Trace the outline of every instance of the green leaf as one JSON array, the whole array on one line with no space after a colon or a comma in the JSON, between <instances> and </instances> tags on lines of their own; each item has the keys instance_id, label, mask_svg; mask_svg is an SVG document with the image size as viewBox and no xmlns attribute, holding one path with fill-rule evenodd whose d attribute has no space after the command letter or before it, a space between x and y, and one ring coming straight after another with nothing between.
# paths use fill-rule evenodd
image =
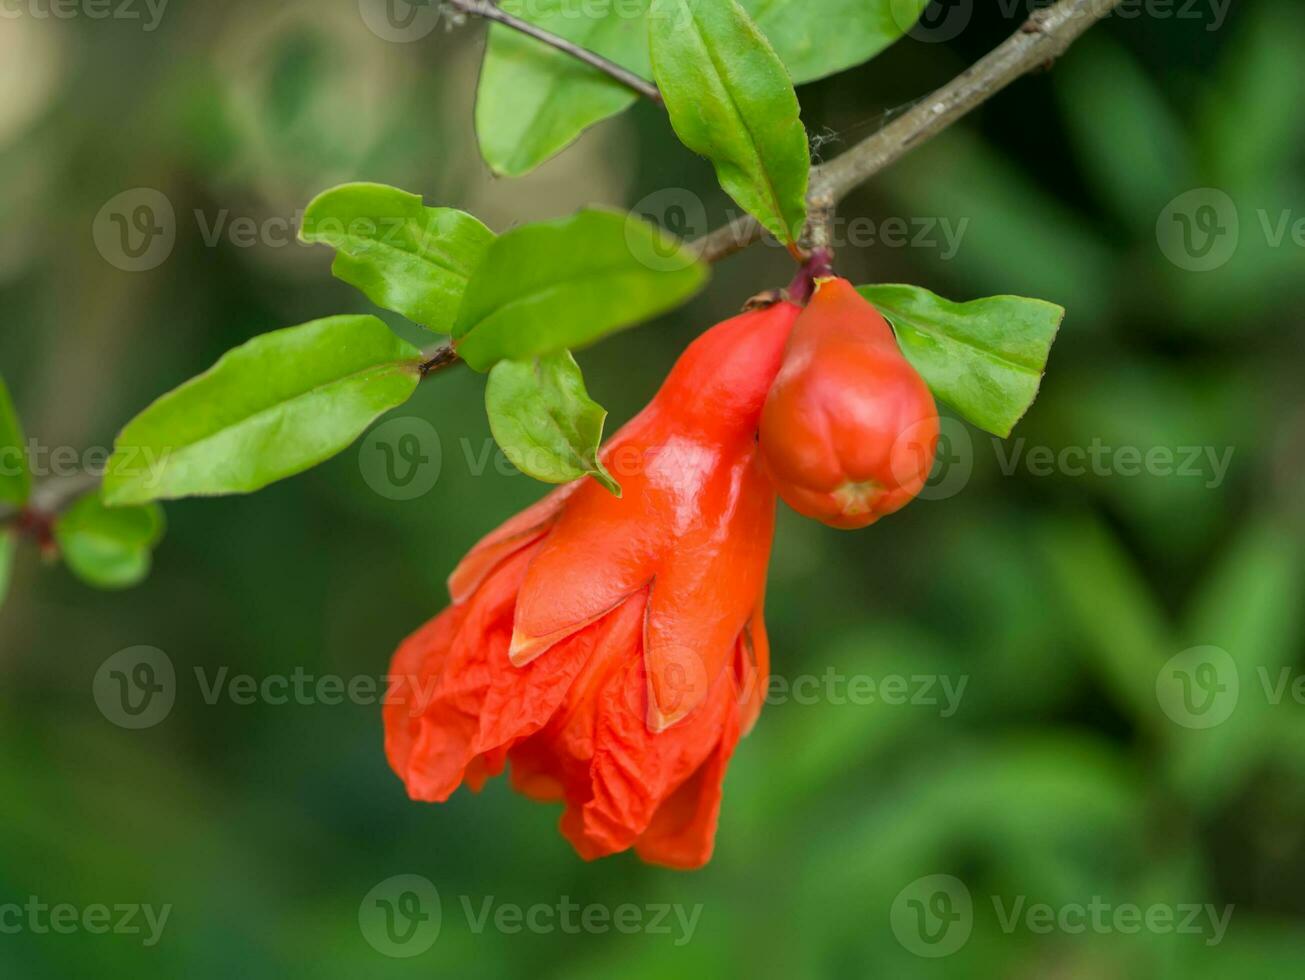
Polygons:
<instances>
[{"instance_id":1,"label":"green leaf","mask_svg":"<svg viewBox=\"0 0 1305 980\"><path fill-rule=\"evenodd\" d=\"M476 126L484 159L499 175L518 176L526 174L574 141L586 128L629 107L639 96L623 84L559 51L500 24L491 28L476 105ZM502 9L609 59L646 78L650 73L646 17L649 0L502 0Z\"/></svg>"},{"instance_id":2,"label":"green leaf","mask_svg":"<svg viewBox=\"0 0 1305 980\"><path fill-rule=\"evenodd\" d=\"M454 209L425 207L420 197L386 185L350 182L327 191L315 198L306 208L299 237L303 242L327 244L338 251L331 270L336 277L358 288L379 307L397 312L434 332L449 333L469 279L479 267L495 235L473 216Z\"/></svg>"},{"instance_id":3,"label":"green leaf","mask_svg":"<svg viewBox=\"0 0 1305 980\"><path fill-rule=\"evenodd\" d=\"M1028 410L1037 394L1050 350L1066 310L1049 302L1013 296L1000 296L963 303L953 303L918 287L903 285L859 286L859 291L892 323L904 354L938 396L976 426L1005 438Z\"/></svg>"},{"instance_id":4,"label":"green leaf","mask_svg":"<svg viewBox=\"0 0 1305 980\"><path fill-rule=\"evenodd\" d=\"M706 281L708 269L683 246L637 216L590 209L564 220L523 226L498 237L479 273L472 279L454 331L458 352L476 371L486 371L501 359L523 359L587 345L610 333L673 309L694 295Z\"/></svg>"},{"instance_id":5,"label":"green leaf","mask_svg":"<svg viewBox=\"0 0 1305 980\"><path fill-rule=\"evenodd\" d=\"M12 531L0 531L0 607L4 604L9 588L16 549L16 538Z\"/></svg>"},{"instance_id":6,"label":"green leaf","mask_svg":"<svg viewBox=\"0 0 1305 980\"><path fill-rule=\"evenodd\" d=\"M98 588L119 589L132 587L145 579L151 566L153 549L162 538L164 527L163 510L156 504L133 507L107 507L98 491L83 496L54 523L54 536L66 564L83 581Z\"/></svg>"},{"instance_id":7,"label":"green leaf","mask_svg":"<svg viewBox=\"0 0 1305 980\"><path fill-rule=\"evenodd\" d=\"M905 34L917 21L930 0L740 0L776 49L797 85L829 76L869 60Z\"/></svg>"},{"instance_id":8,"label":"green leaf","mask_svg":"<svg viewBox=\"0 0 1305 980\"><path fill-rule=\"evenodd\" d=\"M665 100L673 127L683 143L712 161L722 187L781 241L792 244L800 236L806 219L806 197L811 169L809 148L792 79L765 36L736 0L654 0L650 13L653 72Z\"/></svg>"},{"instance_id":9,"label":"green leaf","mask_svg":"<svg viewBox=\"0 0 1305 980\"><path fill-rule=\"evenodd\" d=\"M590 474L612 493L620 497L620 487L597 458L607 412L588 396L581 371L569 351L561 351L528 361L502 360L491 370L486 390L486 404L492 432L509 460L522 472L544 482L562 484Z\"/></svg>"},{"instance_id":10,"label":"green leaf","mask_svg":"<svg viewBox=\"0 0 1305 980\"><path fill-rule=\"evenodd\" d=\"M315 466L346 448L378 415L407 401L419 382L420 351L395 336L376 316L352 315L328 318L262 335L225 354L210 370L162 397L126 426L118 438L105 475L105 500L112 506L198 495L248 493Z\"/></svg>"},{"instance_id":11,"label":"green leaf","mask_svg":"<svg viewBox=\"0 0 1305 980\"><path fill-rule=\"evenodd\" d=\"M477 97L476 120L482 154L494 172L512 177L526 174L575 141L587 128L630 107L639 97L624 85L558 51L500 24L491 26ZM867 61L903 35L916 22L929 0L743 0L743 6L755 19L798 85L819 79ZM501 8L601 55L645 78L652 76L647 20L650 0L502 0Z\"/></svg>"},{"instance_id":12,"label":"green leaf","mask_svg":"<svg viewBox=\"0 0 1305 980\"><path fill-rule=\"evenodd\" d=\"M31 478L23 430L8 389L2 377L0 377L0 502L20 507L27 502L31 489Z\"/></svg>"}]
</instances>

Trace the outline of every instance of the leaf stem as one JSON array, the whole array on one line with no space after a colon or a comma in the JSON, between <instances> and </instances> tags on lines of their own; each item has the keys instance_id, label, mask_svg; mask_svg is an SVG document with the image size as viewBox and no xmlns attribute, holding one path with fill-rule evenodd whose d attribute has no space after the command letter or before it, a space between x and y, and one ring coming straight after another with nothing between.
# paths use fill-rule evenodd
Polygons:
<instances>
[{"instance_id":1,"label":"leaf stem","mask_svg":"<svg viewBox=\"0 0 1305 980\"><path fill-rule=\"evenodd\" d=\"M423 353L423 360L418 369L420 376L423 380L430 375L459 363L461 359L451 343L446 343L429 349Z\"/></svg>"},{"instance_id":2,"label":"leaf stem","mask_svg":"<svg viewBox=\"0 0 1305 980\"><path fill-rule=\"evenodd\" d=\"M1074 41L1118 6L1121 0L1064 0L1036 11L1012 37L952 81L852 149L812 172L812 204L824 197L835 203L866 181L947 128L1024 75L1041 68L1049 67ZM694 242L692 246L705 261L714 262L734 254L761 240L765 230L750 216L744 216Z\"/></svg>"},{"instance_id":3,"label":"leaf stem","mask_svg":"<svg viewBox=\"0 0 1305 980\"><path fill-rule=\"evenodd\" d=\"M611 60L503 10L492 0L444 0L449 6L464 13L499 23L556 49L602 72L655 104L664 104L661 94L656 85Z\"/></svg>"}]
</instances>

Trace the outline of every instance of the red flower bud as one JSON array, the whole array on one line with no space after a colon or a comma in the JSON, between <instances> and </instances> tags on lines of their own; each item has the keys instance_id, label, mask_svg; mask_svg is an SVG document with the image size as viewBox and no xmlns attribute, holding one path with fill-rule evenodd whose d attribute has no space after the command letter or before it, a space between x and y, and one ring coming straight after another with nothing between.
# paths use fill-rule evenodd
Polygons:
<instances>
[{"instance_id":1,"label":"red flower bud","mask_svg":"<svg viewBox=\"0 0 1305 980\"><path fill-rule=\"evenodd\" d=\"M565 803L560 830L587 860L634 847L643 860L675 867L696 867L708 861L713 846L724 771L736 743L759 714L769 667L762 608L776 497L757 464L755 430L799 309L782 304L722 323L690 345L651 404L612 439L602 457L625 491L619 500L590 479L564 486L490 535L475 547L449 579L454 604L402 645L393 660L394 689L385 709L386 747L391 764L415 799L445 801L464 780L476 788L511 761L513 787L535 799Z\"/></svg>"},{"instance_id":2,"label":"red flower bud","mask_svg":"<svg viewBox=\"0 0 1305 980\"><path fill-rule=\"evenodd\" d=\"M761 462L781 497L797 512L841 529L862 528L904 506L923 489L932 467L939 433L937 409L927 386L900 351L887 321L844 279L819 280L815 294L793 331L783 366L766 403L760 427Z\"/></svg>"}]
</instances>

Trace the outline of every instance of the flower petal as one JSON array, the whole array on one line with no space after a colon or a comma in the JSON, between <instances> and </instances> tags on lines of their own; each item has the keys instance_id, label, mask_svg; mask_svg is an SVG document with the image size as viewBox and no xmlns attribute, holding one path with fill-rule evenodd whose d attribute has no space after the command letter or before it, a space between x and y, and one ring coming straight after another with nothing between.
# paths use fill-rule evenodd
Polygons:
<instances>
[{"instance_id":1,"label":"flower petal","mask_svg":"<svg viewBox=\"0 0 1305 980\"><path fill-rule=\"evenodd\" d=\"M528 550L510 558L489 576L465 606L453 607L461 616L447 648L435 645L424 646L423 631L406 644L395 658L396 691L392 693L403 701L387 719L387 729L403 723L396 711L405 712L412 742L404 764L395 766L413 798L436 802L445 801L462 782L472 761L480 754L478 743L482 711L492 678L489 661L496 649L504 655L510 638L512 610L530 555ZM430 639L447 641L447 634L433 627ZM423 648L429 656L420 658Z\"/></svg>"},{"instance_id":2,"label":"flower petal","mask_svg":"<svg viewBox=\"0 0 1305 980\"><path fill-rule=\"evenodd\" d=\"M412 707L419 703L420 679L438 675L451 652L454 639L466 616L466 607L453 606L448 608L403 642L392 660L389 685L384 702L383 712L386 756L393 770L405 779L411 763L414 746L420 735L422 727L418 711Z\"/></svg>"},{"instance_id":3,"label":"flower petal","mask_svg":"<svg viewBox=\"0 0 1305 980\"><path fill-rule=\"evenodd\" d=\"M590 798L577 808L571 799L561 827L583 858L592 858L627 850L648 828L661 804L702 765L718 744L727 717L735 713L733 676L723 671L700 710L676 727L660 733L651 732L646 723L647 673L639 662L619 672L600 694L593 757L590 767Z\"/></svg>"},{"instance_id":4,"label":"flower petal","mask_svg":"<svg viewBox=\"0 0 1305 980\"><path fill-rule=\"evenodd\" d=\"M764 585L774 525L775 501L751 455L732 471L733 484L727 494L714 494L729 519L716 519L710 514L678 539L673 559L660 568L652 588L644 649L650 686L648 724L655 732L667 729L694 712L735 654L738 637L753 614Z\"/></svg>"},{"instance_id":5,"label":"flower petal","mask_svg":"<svg viewBox=\"0 0 1305 980\"><path fill-rule=\"evenodd\" d=\"M682 870L698 869L708 863L713 852L722 798L723 781L728 764L740 736L738 710L731 710L716 748L698 770L661 804L648 828L635 843L635 851L646 862Z\"/></svg>"},{"instance_id":6,"label":"flower petal","mask_svg":"<svg viewBox=\"0 0 1305 980\"><path fill-rule=\"evenodd\" d=\"M656 523L643 519L646 496L628 486L624 498L616 498L591 480L578 491L534 556L522 588L521 599L516 610L510 657L517 666L529 663L564 638L604 616L645 585L651 577L652 560L664 531Z\"/></svg>"}]
</instances>

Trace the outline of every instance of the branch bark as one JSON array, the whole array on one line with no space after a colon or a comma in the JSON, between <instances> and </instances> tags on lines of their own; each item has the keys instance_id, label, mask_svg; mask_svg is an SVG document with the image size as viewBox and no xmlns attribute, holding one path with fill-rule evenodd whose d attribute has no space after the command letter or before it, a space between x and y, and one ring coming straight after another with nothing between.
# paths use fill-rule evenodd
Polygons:
<instances>
[{"instance_id":1,"label":"branch bark","mask_svg":"<svg viewBox=\"0 0 1305 980\"><path fill-rule=\"evenodd\" d=\"M947 128L1025 74L1051 64L1082 34L1117 7L1122 0L1062 0L1054 5L1036 11L1012 37L959 76L847 152L812 172L812 200L841 200L861 184ZM714 262L741 251L763 238L763 228L750 216L744 216L692 243L705 261Z\"/></svg>"},{"instance_id":2,"label":"branch bark","mask_svg":"<svg viewBox=\"0 0 1305 980\"><path fill-rule=\"evenodd\" d=\"M611 60L503 10L492 0L444 0L450 7L464 13L502 24L558 50L600 71L656 104L663 104L662 96L656 85Z\"/></svg>"}]
</instances>

